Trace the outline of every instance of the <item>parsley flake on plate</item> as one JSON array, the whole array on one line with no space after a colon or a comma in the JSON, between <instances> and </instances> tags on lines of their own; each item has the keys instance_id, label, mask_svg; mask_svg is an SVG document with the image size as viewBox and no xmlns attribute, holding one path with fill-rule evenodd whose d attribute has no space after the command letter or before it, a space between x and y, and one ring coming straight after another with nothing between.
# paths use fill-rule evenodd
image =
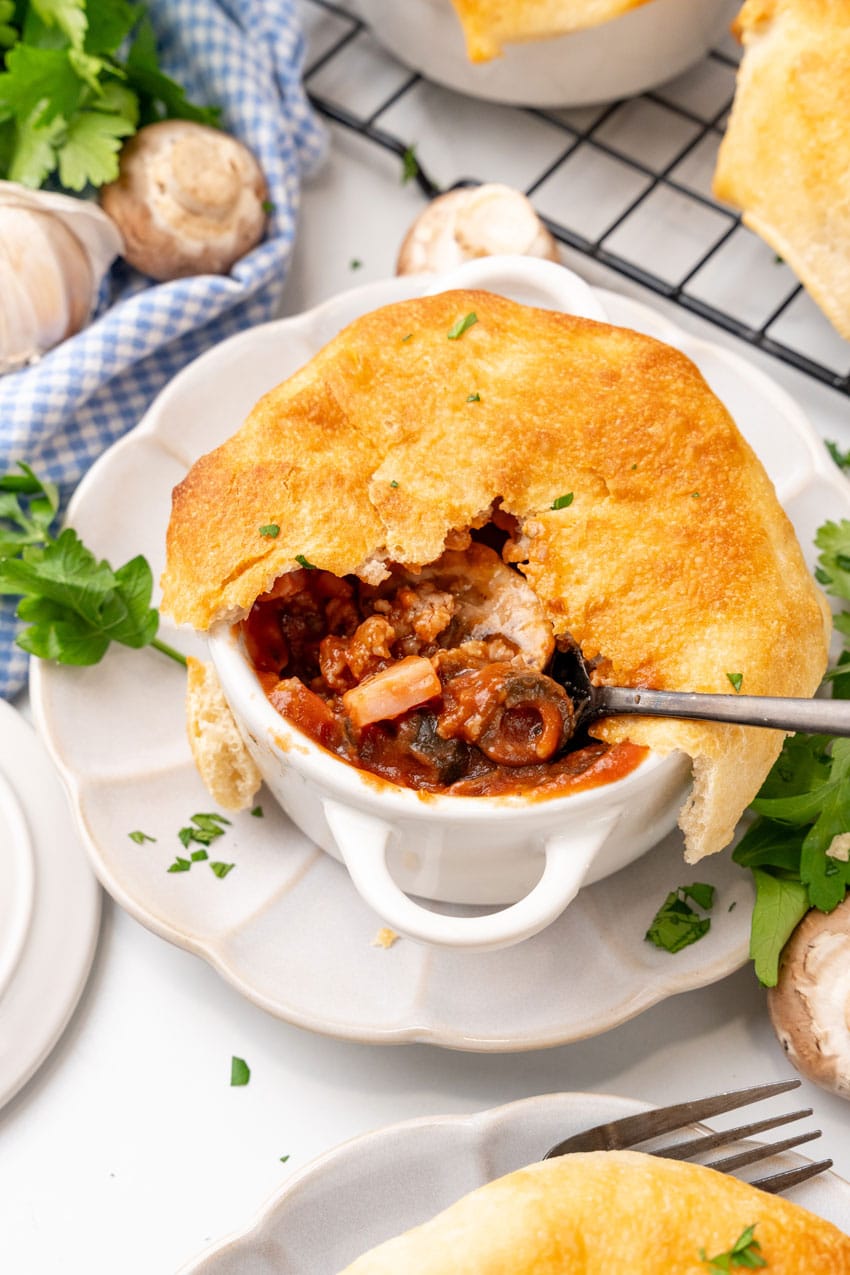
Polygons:
<instances>
[{"instance_id":1,"label":"parsley flake on plate","mask_svg":"<svg viewBox=\"0 0 850 1275\"><path fill-rule=\"evenodd\" d=\"M222 879L228 875L236 865L233 863L227 863L219 861L211 861L210 866L214 874L217 878Z\"/></svg>"},{"instance_id":2,"label":"parsley flake on plate","mask_svg":"<svg viewBox=\"0 0 850 1275\"><path fill-rule=\"evenodd\" d=\"M142 844L146 842L155 842L156 838L142 831L135 830L128 833L129 838L137 844Z\"/></svg>"},{"instance_id":3,"label":"parsley flake on plate","mask_svg":"<svg viewBox=\"0 0 850 1275\"><path fill-rule=\"evenodd\" d=\"M736 693L740 692L743 680L743 674L739 672L737 673L731 673L727 672L726 676Z\"/></svg>"},{"instance_id":4,"label":"parsley flake on plate","mask_svg":"<svg viewBox=\"0 0 850 1275\"><path fill-rule=\"evenodd\" d=\"M250 1069L245 1060L232 1055L231 1064L231 1074L230 1083L231 1087L239 1087L247 1085L249 1082L251 1073Z\"/></svg>"},{"instance_id":5,"label":"parsley flake on plate","mask_svg":"<svg viewBox=\"0 0 850 1275\"><path fill-rule=\"evenodd\" d=\"M556 511L568 507L573 503L574 497L573 491L559 496L555 499L549 509Z\"/></svg>"},{"instance_id":6,"label":"parsley flake on plate","mask_svg":"<svg viewBox=\"0 0 850 1275\"><path fill-rule=\"evenodd\" d=\"M457 321L448 331L447 336L449 340L459 340L472 326L478 322L477 314L471 312Z\"/></svg>"},{"instance_id":7,"label":"parsley flake on plate","mask_svg":"<svg viewBox=\"0 0 850 1275\"><path fill-rule=\"evenodd\" d=\"M825 444L833 460L840 468L845 470L850 469L850 450L842 452L836 442L830 440L826 440Z\"/></svg>"},{"instance_id":8,"label":"parsley flake on plate","mask_svg":"<svg viewBox=\"0 0 850 1275\"><path fill-rule=\"evenodd\" d=\"M191 867L191 863L188 859L178 856L177 856L172 864L168 867L167 871L171 873L188 872Z\"/></svg>"},{"instance_id":9,"label":"parsley flake on plate","mask_svg":"<svg viewBox=\"0 0 850 1275\"><path fill-rule=\"evenodd\" d=\"M710 918L702 916L689 903L694 903L704 911L710 911L714 902L715 889L711 884L696 882L670 892L655 916L644 938L667 952L675 953L692 944L704 936L710 928Z\"/></svg>"},{"instance_id":10,"label":"parsley flake on plate","mask_svg":"<svg viewBox=\"0 0 850 1275\"><path fill-rule=\"evenodd\" d=\"M263 809L261 805L257 805L251 809L250 813L252 817L259 818L264 817Z\"/></svg>"},{"instance_id":11,"label":"parsley flake on plate","mask_svg":"<svg viewBox=\"0 0 850 1275\"><path fill-rule=\"evenodd\" d=\"M264 537L274 539L278 537L280 532L280 525L273 523L269 523L259 527L259 534Z\"/></svg>"},{"instance_id":12,"label":"parsley flake on plate","mask_svg":"<svg viewBox=\"0 0 850 1275\"><path fill-rule=\"evenodd\" d=\"M415 151L415 146L411 145L404 150L402 157L402 174L401 181L403 185L416 178L419 172L419 165Z\"/></svg>"},{"instance_id":13,"label":"parsley flake on plate","mask_svg":"<svg viewBox=\"0 0 850 1275\"><path fill-rule=\"evenodd\" d=\"M476 392L475 393L469 394L466 399L467 403L476 402L480 402L481 398L480 393Z\"/></svg>"}]
</instances>

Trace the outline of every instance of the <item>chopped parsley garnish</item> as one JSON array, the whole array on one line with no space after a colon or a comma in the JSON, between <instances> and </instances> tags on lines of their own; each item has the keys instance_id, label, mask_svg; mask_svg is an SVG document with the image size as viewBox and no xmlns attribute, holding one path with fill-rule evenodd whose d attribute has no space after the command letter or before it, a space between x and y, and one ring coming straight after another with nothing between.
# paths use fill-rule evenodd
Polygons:
<instances>
[{"instance_id":1,"label":"chopped parsley garnish","mask_svg":"<svg viewBox=\"0 0 850 1275\"><path fill-rule=\"evenodd\" d=\"M394 488L398 488L399 484L397 480L392 480L390 483L390 487L396 489Z\"/></svg>"},{"instance_id":2,"label":"chopped parsley garnish","mask_svg":"<svg viewBox=\"0 0 850 1275\"><path fill-rule=\"evenodd\" d=\"M480 393L476 392L468 395L466 400L468 403L475 402L480 402L481 398Z\"/></svg>"},{"instance_id":3,"label":"chopped parsley garnish","mask_svg":"<svg viewBox=\"0 0 850 1275\"><path fill-rule=\"evenodd\" d=\"M188 859L177 856L174 862L168 867L167 871L170 873L186 872L190 870L191 864Z\"/></svg>"},{"instance_id":4,"label":"chopped parsley garnish","mask_svg":"<svg viewBox=\"0 0 850 1275\"><path fill-rule=\"evenodd\" d=\"M280 532L280 525L273 523L263 525L259 529L259 534L262 536L273 539L278 537Z\"/></svg>"},{"instance_id":5,"label":"chopped parsley garnish","mask_svg":"<svg viewBox=\"0 0 850 1275\"><path fill-rule=\"evenodd\" d=\"M157 839L142 831L136 830L130 832L128 835L131 840L140 845L146 842L155 842Z\"/></svg>"},{"instance_id":6,"label":"chopped parsley garnish","mask_svg":"<svg viewBox=\"0 0 850 1275\"><path fill-rule=\"evenodd\" d=\"M691 497L695 499L700 498L700 492L698 491L694 491L691 493Z\"/></svg>"},{"instance_id":7,"label":"chopped parsley garnish","mask_svg":"<svg viewBox=\"0 0 850 1275\"><path fill-rule=\"evenodd\" d=\"M312 563L302 554L295 555L295 560L303 569L310 570L317 570L316 566Z\"/></svg>"},{"instance_id":8,"label":"chopped parsley garnish","mask_svg":"<svg viewBox=\"0 0 850 1275\"><path fill-rule=\"evenodd\" d=\"M761 1246L753 1237L755 1228L755 1224L744 1230L730 1249L713 1257L708 1257L703 1247L699 1249L700 1260L708 1265L711 1272L726 1272L736 1269L757 1269L767 1267L767 1262L761 1255Z\"/></svg>"},{"instance_id":9,"label":"chopped parsley garnish","mask_svg":"<svg viewBox=\"0 0 850 1275\"><path fill-rule=\"evenodd\" d=\"M208 859L208 853L204 848L191 853L190 857L192 862L196 862L203 861Z\"/></svg>"},{"instance_id":10,"label":"chopped parsley garnish","mask_svg":"<svg viewBox=\"0 0 850 1275\"><path fill-rule=\"evenodd\" d=\"M288 1154L280 1157L279 1156L279 1161L282 1163L286 1163L290 1159L290 1155Z\"/></svg>"},{"instance_id":11,"label":"chopped parsley garnish","mask_svg":"<svg viewBox=\"0 0 850 1275\"><path fill-rule=\"evenodd\" d=\"M743 674L739 672L737 673L731 673L727 672L726 676L736 693L740 692L743 680Z\"/></svg>"},{"instance_id":12,"label":"chopped parsley garnish","mask_svg":"<svg viewBox=\"0 0 850 1275\"><path fill-rule=\"evenodd\" d=\"M349 263L349 269L353 271L359 270L363 264L361 260L356 258L352 258Z\"/></svg>"},{"instance_id":13,"label":"chopped parsley garnish","mask_svg":"<svg viewBox=\"0 0 850 1275\"><path fill-rule=\"evenodd\" d=\"M704 911L709 911L713 905L715 890L710 884L696 882L679 888L669 894L655 916L644 938L666 951L675 953L697 941L710 930L710 918L701 916L690 904L688 899Z\"/></svg>"},{"instance_id":14,"label":"chopped parsley garnish","mask_svg":"<svg viewBox=\"0 0 850 1275\"><path fill-rule=\"evenodd\" d=\"M409 333L402 338L402 343L405 343L411 340L413 336L413 333Z\"/></svg>"},{"instance_id":15,"label":"chopped parsley garnish","mask_svg":"<svg viewBox=\"0 0 850 1275\"><path fill-rule=\"evenodd\" d=\"M415 151L415 146L411 145L404 150L402 157L402 176L401 181L403 185L416 178L419 172L419 166Z\"/></svg>"},{"instance_id":16,"label":"chopped parsley garnish","mask_svg":"<svg viewBox=\"0 0 850 1275\"><path fill-rule=\"evenodd\" d=\"M275 211L276 207L275 203L268 199L262 201L261 208L268 215Z\"/></svg>"},{"instance_id":17,"label":"chopped parsley garnish","mask_svg":"<svg viewBox=\"0 0 850 1275\"><path fill-rule=\"evenodd\" d=\"M850 469L850 449L843 453L836 442L827 439L825 444L834 462L842 469Z\"/></svg>"},{"instance_id":18,"label":"chopped parsley garnish","mask_svg":"<svg viewBox=\"0 0 850 1275\"><path fill-rule=\"evenodd\" d=\"M231 870L235 867L235 863L227 863L219 861L211 861L210 866L214 874L217 878L222 879L228 875Z\"/></svg>"},{"instance_id":19,"label":"chopped parsley garnish","mask_svg":"<svg viewBox=\"0 0 850 1275\"><path fill-rule=\"evenodd\" d=\"M251 1073L249 1067L244 1059L232 1055L231 1066L231 1076L230 1083L231 1087L238 1087L248 1085Z\"/></svg>"},{"instance_id":20,"label":"chopped parsley garnish","mask_svg":"<svg viewBox=\"0 0 850 1275\"><path fill-rule=\"evenodd\" d=\"M224 829L221 825L230 826L230 821L216 813L199 813L191 816L191 826L182 827L178 832L178 837L185 849L192 842L205 846L209 846L211 842L224 834Z\"/></svg>"},{"instance_id":21,"label":"chopped parsley garnish","mask_svg":"<svg viewBox=\"0 0 850 1275\"><path fill-rule=\"evenodd\" d=\"M574 497L573 491L560 496L555 499L550 507L553 510L559 510L568 507L573 503Z\"/></svg>"},{"instance_id":22,"label":"chopped parsley garnish","mask_svg":"<svg viewBox=\"0 0 850 1275\"><path fill-rule=\"evenodd\" d=\"M473 312L471 312L457 321L448 332L447 336L449 340L457 340L478 321L477 315Z\"/></svg>"},{"instance_id":23,"label":"chopped parsley garnish","mask_svg":"<svg viewBox=\"0 0 850 1275\"><path fill-rule=\"evenodd\" d=\"M263 809L261 805L257 805L251 809L250 813L252 817L259 818L264 817Z\"/></svg>"}]
</instances>

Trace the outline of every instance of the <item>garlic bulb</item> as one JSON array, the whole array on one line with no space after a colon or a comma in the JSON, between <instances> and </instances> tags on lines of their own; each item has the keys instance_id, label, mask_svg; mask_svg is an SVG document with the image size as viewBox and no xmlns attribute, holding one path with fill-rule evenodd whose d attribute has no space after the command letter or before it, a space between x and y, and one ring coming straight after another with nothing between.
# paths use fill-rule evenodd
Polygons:
<instances>
[{"instance_id":1,"label":"garlic bulb","mask_svg":"<svg viewBox=\"0 0 850 1275\"><path fill-rule=\"evenodd\" d=\"M84 326L92 311L103 276L123 246L119 232L99 208L87 202L62 195L32 191L11 182L0 182L0 374L21 368Z\"/></svg>"}]
</instances>

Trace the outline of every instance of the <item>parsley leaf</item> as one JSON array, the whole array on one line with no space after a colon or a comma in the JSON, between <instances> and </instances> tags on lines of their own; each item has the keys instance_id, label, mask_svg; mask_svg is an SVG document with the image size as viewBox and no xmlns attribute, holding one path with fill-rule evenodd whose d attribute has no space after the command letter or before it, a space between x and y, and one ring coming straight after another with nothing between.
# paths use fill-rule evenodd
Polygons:
<instances>
[{"instance_id":1,"label":"parsley leaf","mask_svg":"<svg viewBox=\"0 0 850 1275\"><path fill-rule=\"evenodd\" d=\"M250 1069L244 1059L232 1055L231 1066L231 1074L230 1085L234 1087L246 1086L249 1082L251 1073Z\"/></svg>"},{"instance_id":2,"label":"parsley leaf","mask_svg":"<svg viewBox=\"0 0 850 1275\"><path fill-rule=\"evenodd\" d=\"M115 570L104 560L98 560L71 528L65 528L55 539L49 531L59 503L56 486L39 480L28 465L19 465L21 472L0 477L0 595L19 596L17 615L27 625L15 641L27 653L69 665L92 665L101 659L112 641L136 649L150 645L185 665L184 657L156 637L160 615L151 605L153 579L150 565L139 555Z\"/></svg>"},{"instance_id":3,"label":"parsley leaf","mask_svg":"<svg viewBox=\"0 0 850 1275\"><path fill-rule=\"evenodd\" d=\"M147 834L142 831L134 830L128 834L129 838L137 844L142 844L145 842L155 842L156 838Z\"/></svg>"},{"instance_id":4,"label":"parsley leaf","mask_svg":"<svg viewBox=\"0 0 850 1275\"><path fill-rule=\"evenodd\" d=\"M449 340L457 340L476 323L478 322L477 316L474 312L470 312L464 317L457 321L448 332L447 336Z\"/></svg>"},{"instance_id":5,"label":"parsley leaf","mask_svg":"<svg viewBox=\"0 0 850 1275\"><path fill-rule=\"evenodd\" d=\"M312 563L302 554L295 555L295 560L303 569L310 570L317 570L316 566Z\"/></svg>"},{"instance_id":6,"label":"parsley leaf","mask_svg":"<svg viewBox=\"0 0 850 1275\"><path fill-rule=\"evenodd\" d=\"M646 940L671 953L675 953L697 941L707 933L710 927L710 918L702 916L688 903L689 899L707 912L714 904L714 887L709 884L697 882L670 892L657 912L645 936Z\"/></svg>"},{"instance_id":7,"label":"parsley leaf","mask_svg":"<svg viewBox=\"0 0 850 1275\"><path fill-rule=\"evenodd\" d=\"M555 499L550 507L551 510L559 510L568 507L573 503L574 497L573 491L559 496Z\"/></svg>"},{"instance_id":8,"label":"parsley leaf","mask_svg":"<svg viewBox=\"0 0 850 1275\"><path fill-rule=\"evenodd\" d=\"M167 871L170 873L186 872L190 870L191 866L191 862L187 859L179 856L177 856L174 862L168 867Z\"/></svg>"},{"instance_id":9,"label":"parsley leaf","mask_svg":"<svg viewBox=\"0 0 850 1275\"><path fill-rule=\"evenodd\" d=\"M118 175L118 153L123 142L140 124L167 117L187 118L210 124L217 123L218 111L190 104L181 86L159 71L154 33L141 5L125 0L0 0L0 161L0 176L37 188L57 170L60 182L69 189L81 190L88 184L98 186ZM125 61L121 51L129 45Z\"/></svg>"},{"instance_id":10,"label":"parsley leaf","mask_svg":"<svg viewBox=\"0 0 850 1275\"><path fill-rule=\"evenodd\" d=\"M419 172L419 165L415 152L415 148L412 144L404 150L402 157L402 174L401 181L403 185L416 178Z\"/></svg>"},{"instance_id":11,"label":"parsley leaf","mask_svg":"<svg viewBox=\"0 0 850 1275\"><path fill-rule=\"evenodd\" d=\"M264 813L261 805L257 805L251 809L250 813L252 817L260 818L264 817Z\"/></svg>"},{"instance_id":12,"label":"parsley leaf","mask_svg":"<svg viewBox=\"0 0 850 1275\"><path fill-rule=\"evenodd\" d=\"M259 527L259 534L262 536L273 539L277 538L280 532L280 527L278 524L270 523Z\"/></svg>"},{"instance_id":13,"label":"parsley leaf","mask_svg":"<svg viewBox=\"0 0 850 1275\"><path fill-rule=\"evenodd\" d=\"M726 676L736 693L740 692L743 680L743 673L731 673L727 672Z\"/></svg>"},{"instance_id":14,"label":"parsley leaf","mask_svg":"<svg viewBox=\"0 0 850 1275\"><path fill-rule=\"evenodd\" d=\"M842 469L850 469L850 450L842 452L836 442L827 439L825 444L834 462Z\"/></svg>"},{"instance_id":15,"label":"parsley leaf","mask_svg":"<svg viewBox=\"0 0 850 1275\"><path fill-rule=\"evenodd\" d=\"M755 1223L743 1231L730 1249L711 1258L707 1256L704 1248L699 1249L700 1260L708 1265L711 1272L726 1272L737 1268L748 1269L766 1268L767 1262L761 1255L761 1246L754 1238Z\"/></svg>"},{"instance_id":16,"label":"parsley leaf","mask_svg":"<svg viewBox=\"0 0 850 1275\"><path fill-rule=\"evenodd\" d=\"M219 861L211 861L210 866L214 874L221 880L228 875L236 865L233 863L227 863Z\"/></svg>"}]
</instances>

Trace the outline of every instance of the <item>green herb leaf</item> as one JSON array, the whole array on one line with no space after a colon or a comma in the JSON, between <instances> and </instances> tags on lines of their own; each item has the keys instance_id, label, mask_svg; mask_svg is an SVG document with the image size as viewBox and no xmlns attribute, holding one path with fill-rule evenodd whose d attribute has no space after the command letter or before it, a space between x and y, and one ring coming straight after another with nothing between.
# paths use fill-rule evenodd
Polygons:
<instances>
[{"instance_id":1,"label":"green herb leaf","mask_svg":"<svg viewBox=\"0 0 850 1275\"><path fill-rule=\"evenodd\" d=\"M314 564L309 561L303 554L297 554L295 557L295 561L304 569L311 570L315 570L317 569Z\"/></svg>"},{"instance_id":2,"label":"green herb leaf","mask_svg":"<svg viewBox=\"0 0 850 1275\"><path fill-rule=\"evenodd\" d=\"M290 1158L289 1154L279 1157L279 1161L282 1163L288 1162Z\"/></svg>"},{"instance_id":3,"label":"green herb leaf","mask_svg":"<svg viewBox=\"0 0 850 1275\"><path fill-rule=\"evenodd\" d=\"M480 402L481 398L480 393L476 392L468 395L466 400L468 403L475 402Z\"/></svg>"},{"instance_id":4,"label":"green herb leaf","mask_svg":"<svg viewBox=\"0 0 850 1275\"><path fill-rule=\"evenodd\" d=\"M726 676L736 693L740 692L743 680L743 673L731 673L727 672Z\"/></svg>"},{"instance_id":5,"label":"green herb leaf","mask_svg":"<svg viewBox=\"0 0 850 1275\"><path fill-rule=\"evenodd\" d=\"M842 469L850 469L850 450L842 452L836 442L830 440L826 440L825 445L835 463Z\"/></svg>"},{"instance_id":6,"label":"green herb leaf","mask_svg":"<svg viewBox=\"0 0 850 1275\"><path fill-rule=\"evenodd\" d=\"M268 215L272 214L276 210L276 206L274 202L268 199L262 201L261 208Z\"/></svg>"},{"instance_id":7,"label":"green herb leaf","mask_svg":"<svg viewBox=\"0 0 850 1275\"><path fill-rule=\"evenodd\" d=\"M141 831L135 830L128 834L129 838L137 844L142 844L145 842L155 842L156 838L149 835Z\"/></svg>"},{"instance_id":8,"label":"green herb leaf","mask_svg":"<svg viewBox=\"0 0 850 1275\"><path fill-rule=\"evenodd\" d=\"M231 870L235 867L235 863L227 863L219 861L211 861L210 866L213 872L218 878L222 879L228 875Z\"/></svg>"},{"instance_id":9,"label":"green herb leaf","mask_svg":"<svg viewBox=\"0 0 850 1275\"><path fill-rule=\"evenodd\" d=\"M699 1249L700 1260L708 1265L711 1272L725 1272L735 1269L757 1269L766 1267L767 1263L761 1255L761 1245L753 1238L755 1225L744 1230L730 1249L711 1258L707 1256L704 1248Z\"/></svg>"},{"instance_id":10,"label":"green herb leaf","mask_svg":"<svg viewBox=\"0 0 850 1275\"><path fill-rule=\"evenodd\" d=\"M391 480L390 485L391 488L398 488L399 484L397 480Z\"/></svg>"},{"instance_id":11,"label":"green herb leaf","mask_svg":"<svg viewBox=\"0 0 850 1275\"><path fill-rule=\"evenodd\" d=\"M178 856L177 855L174 862L168 867L167 871L170 873L185 872L189 871L191 867L191 863L188 859Z\"/></svg>"},{"instance_id":12,"label":"green herb leaf","mask_svg":"<svg viewBox=\"0 0 850 1275\"><path fill-rule=\"evenodd\" d=\"M573 503L574 497L573 491L560 496L555 499L550 507L553 510L559 510L568 507Z\"/></svg>"},{"instance_id":13,"label":"green herb leaf","mask_svg":"<svg viewBox=\"0 0 850 1275\"><path fill-rule=\"evenodd\" d=\"M196 862L203 861L208 859L208 852L204 849L200 849L192 852L190 856L191 862Z\"/></svg>"},{"instance_id":14,"label":"green herb leaf","mask_svg":"<svg viewBox=\"0 0 850 1275\"><path fill-rule=\"evenodd\" d=\"M251 809L250 813L253 817L260 818L264 817L263 809L261 805L258 805Z\"/></svg>"},{"instance_id":15,"label":"green herb leaf","mask_svg":"<svg viewBox=\"0 0 850 1275\"><path fill-rule=\"evenodd\" d=\"M706 910L712 906L714 899L714 887L704 883L694 883L689 886L679 888L669 894L655 916L645 936L646 940L671 953L675 953L697 941L710 929L710 918L700 916L687 902L688 897Z\"/></svg>"},{"instance_id":16,"label":"green herb leaf","mask_svg":"<svg viewBox=\"0 0 850 1275\"><path fill-rule=\"evenodd\" d=\"M449 340L457 340L476 323L478 322L477 316L474 312L470 312L465 316L457 321L448 332L447 336Z\"/></svg>"},{"instance_id":17,"label":"green herb leaf","mask_svg":"<svg viewBox=\"0 0 850 1275\"><path fill-rule=\"evenodd\" d=\"M135 128L123 115L112 115L99 111L80 111L69 124L63 142L58 149L59 178L63 186L75 191L81 191L88 184L98 187L116 179L118 175L118 154L125 138L133 134Z\"/></svg>"},{"instance_id":18,"label":"green herb leaf","mask_svg":"<svg viewBox=\"0 0 850 1275\"><path fill-rule=\"evenodd\" d=\"M273 523L263 525L259 529L259 535L273 539L277 538L280 532L280 525Z\"/></svg>"},{"instance_id":19,"label":"green herb leaf","mask_svg":"<svg viewBox=\"0 0 850 1275\"><path fill-rule=\"evenodd\" d=\"M756 889L756 899L752 916L749 954L754 963L756 976L763 985L769 987L775 986L778 978L778 965L782 950L789 937L810 906L807 889L801 882L775 875L760 868L753 868L753 876Z\"/></svg>"},{"instance_id":20,"label":"green herb leaf","mask_svg":"<svg viewBox=\"0 0 850 1275\"><path fill-rule=\"evenodd\" d=\"M250 1069L244 1059L233 1056L231 1062L231 1074L230 1085L234 1087L246 1086L249 1082L251 1073Z\"/></svg>"},{"instance_id":21,"label":"green herb leaf","mask_svg":"<svg viewBox=\"0 0 850 1275\"><path fill-rule=\"evenodd\" d=\"M402 343L406 343L412 339L413 333L408 333L407 335L402 338Z\"/></svg>"},{"instance_id":22,"label":"green herb leaf","mask_svg":"<svg viewBox=\"0 0 850 1275\"><path fill-rule=\"evenodd\" d=\"M363 265L362 261L356 258L352 258L349 263L349 269L353 271L359 270Z\"/></svg>"},{"instance_id":23,"label":"green herb leaf","mask_svg":"<svg viewBox=\"0 0 850 1275\"><path fill-rule=\"evenodd\" d=\"M401 180L403 185L416 178L419 172L419 166L415 151L415 147L412 145L406 148L402 157L402 176Z\"/></svg>"}]
</instances>

